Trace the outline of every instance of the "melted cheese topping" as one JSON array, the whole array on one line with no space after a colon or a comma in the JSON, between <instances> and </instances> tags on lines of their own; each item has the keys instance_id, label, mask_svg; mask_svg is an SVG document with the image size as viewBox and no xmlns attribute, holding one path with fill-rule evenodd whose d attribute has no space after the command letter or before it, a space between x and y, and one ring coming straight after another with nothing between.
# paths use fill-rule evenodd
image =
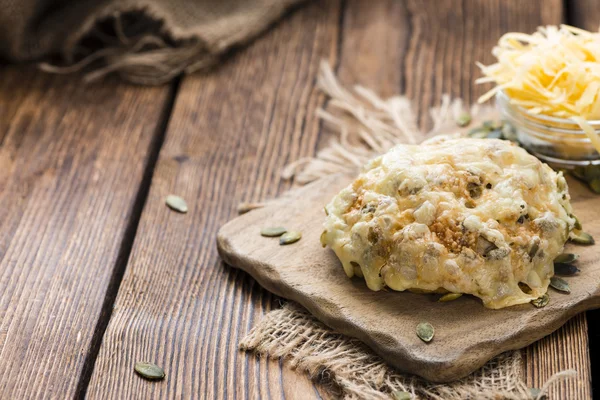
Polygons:
<instances>
[{"instance_id":1,"label":"melted cheese topping","mask_svg":"<svg viewBox=\"0 0 600 400\"><path fill-rule=\"evenodd\" d=\"M546 293L553 270L553 259L560 254L575 223L569 199L567 184L561 173L557 173L521 148L507 141L484 139L449 139L426 145L400 145L368 163L363 172L351 185L341 191L326 207L327 216L321 241L331 247L341 261L347 275L363 277L371 290L379 290L386 286L399 291L408 289L417 291L466 293L480 297L487 308L499 308L531 301Z\"/></svg>"}]
</instances>

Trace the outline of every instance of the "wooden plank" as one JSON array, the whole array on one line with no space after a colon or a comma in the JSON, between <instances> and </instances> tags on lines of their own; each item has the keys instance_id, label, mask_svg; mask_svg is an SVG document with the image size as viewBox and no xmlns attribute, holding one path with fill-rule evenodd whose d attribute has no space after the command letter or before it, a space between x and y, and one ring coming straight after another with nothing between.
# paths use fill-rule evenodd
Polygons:
<instances>
[{"instance_id":1,"label":"wooden plank","mask_svg":"<svg viewBox=\"0 0 600 400\"><path fill-rule=\"evenodd\" d=\"M501 35L508 31L533 31L539 25L560 23L562 16L562 4L560 0L538 0L525 2L517 0L450 0L436 1L418 0L365 2L358 0L349 0L343 18L343 34L341 38L339 59L336 71L341 81L348 85L359 84L365 86L386 97L398 94L404 94L413 100L413 108L419 116L419 124L422 129L430 129L429 108L439 105L444 94L461 98L467 103L475 102L479 96L488 91L491 85L475 85L474 80L481 75L475 63L479 61L485 64L494 62L491 50ZM330 140L326 134L320 138L319 146L325 146Z\"/></svg>"},{"instance_id":2,"label":"wooden plank","mask_svg":"<svg viewBox=\"0 0 600 400\"><path fill-rule=\"evenodd\" d=\"M598 31L600 24L600 3L596 0L571 0L565 2L567 9L567 23L579 27L592 31ZM586 317L588 325L588 338L589 354L600 354L600 310L586 312ZM592 361L591 370L591 379L594 393L600 393L600 362L597 357ZM583 381L588 385L590 383Z\"/></svg>"},{"instance_id":3,"label":"wooden plank","mask_svg":"<svg viewBox=\"0 0 600 400\"><path fill-rule=\"evenodd\" d=\"M566 21L568 24L596 32L599 30L600 24L600 2L593 0L570 0L565 3L567 7L566 12Z\"/></svg>"},{"instance_id":4,"label":"wooden plank","mask_svg":"<svg viewBox=\"0 0 600 400\"><path fill-rule=\"evenodd\" d=\"M339 79L349 85L359 84L372 90L384 97L393 96L403 92L406 85L403 67L410 38L409 19L410 15L404 1L388 0L381 0L377 2L367 2L360 0L348 0L341 21L343 30L339 45L339 53L336 69Z\"/></svg>"},{"instance_id":5,"label":"wooden plank","mask_svg":"<svg viewBox=\"0 0 600 400\"><path fill-rule=\"evenodd\" d=\"M562 2L558 0L535 0L531 1L509 0L449 0L432 2L425 0L407 0L407 7L411 15L408 24L410 29L408 53L403 65L406 85L405 94L413 100L420 116L419 120L422 127L430 127L428 112L430 107L439 105L443 94L460 97L468 104L476 101L478 97L489 89L490 85L474 85L474 79L482 76L475 62L487 64L495 61L490 51L501 35L509 31L533 31L539 25L560 23L562 16Z\"/></svg>"},{"instance_id":6,"label":"wooden plank","mask_svg":"<svg viewBox=\"0 0 600 400\"><path fill-rule=\"evenodd\" d=\"M239 339L259 316L276 305L272 296L255 287L245 275L221 266L214 249L214 236L219 226L234 216L233 208L238 201L255 201L274 196L288 188L277 176L283 164L309 154L327 143L330 134L320 131L313 109L323 101L313 87L319 58L326 58L335 66L343 83L361 83L387 95L403 93L413 99L423 128L429 125L427 110L438 103L445 92L472 102L488 87L472 85L479 74L474 61L492 62L490 51L502 33L510 30L533 31L537 25L561 22L562 5L560 0L500 0L388 1L368 2L348 0L342 13L338 2L308 5L210 76L185 78L163 151L112 320L103 343L88 393L91 398L134 395L142 397L191 396L220 397L281 397L285 394L308 397L311 389L302 376L281 370L278 364L239 354L235 349ZM132 375L132 364L141 358L155 361L167 368L168 381L151 386ZM192 204L188 216L169 214L162 200L170 192L181 194ZM564 367L564 362L546 370L550 373ZM572 335L581 335L583 330L578 328ZM528 363L538 369L546 366Z\"/></svg>"},{"instance_id":7,"label":"wooden plank","mask_svg":"<svg viewBox=\"0 0 600 400\"><path fill-rule=\"evenodd\" d=\"M568 7L568 16L567 23L593 31L598 31L600 24L600 3L594 0L573 0L565 3ZM595 310L586 313L589 337L588 335L589 354L597 354L600 350L600 310ZM600 366L597 359L592 362L592 384L595 393L600 389Z\"/></svg>"},{"instance_id":8,"label":"wooden plank","mask_svg":"<svg viewBox=\"0 0 600 400\"><path fill-rule=\"evenodd\" d=\"M530 346L525 349L526 361L526 374L528 385L535 387L541 387L548 378L557 372L569 369L577 370L577 379L569 379L552 386L548 394L550 399L591 399L591 383L590 360L588 345L586 314L582 313L572 319L557 331Z\"/></svg>"},{"instance_id":9,"label":"wooden plank","mask_svg":"<svg viewBox=\"0 0 600 400\"><path fill-rule=\"evenodd\" d=\"M129 262L87 393L89 399L158 398L250 399L255 398L318 398L325 393L314 386L308 378L275 361L258 360L237 350L238 342L262 315L278 305L278 299L262 289L245 274L224 265L218 257L215 240L218 228L236 215L236 206L241 201L256 201L275 196L290 187L280 181L280 171L287 162L314 153L319 125L314 114L323 97L314 86L319 63L323 58L334 61L339 31L340 1L312 3L302 8L211 74L186 76L180 89ZM152 361L166 368L166 381L151 385L132 373L136 360ZM165 208L164 197L170 193L180 195L188 201L189 211L186 215L176 214Z\"/></svg>"},{"instance_id":10,"label":"wooden plank","mask_svg":"<svg viewBox=\"0 0 600 400\"><path fill-rule=\"evenodd\" d=\"M98 349L96 329L102 327L105 299L118 272L121 243L127 240L129 222L139 211L142 202L135 202L152 146L156 147L157 127L168 96L168 87L145 89L109 81L89 86L82 85L77 77L50 76L30 68L3 68L0 86L0 245L0 398L69 398L74 396L85 369L90 367L86 357Z\"/></svg>"}]
</instances>

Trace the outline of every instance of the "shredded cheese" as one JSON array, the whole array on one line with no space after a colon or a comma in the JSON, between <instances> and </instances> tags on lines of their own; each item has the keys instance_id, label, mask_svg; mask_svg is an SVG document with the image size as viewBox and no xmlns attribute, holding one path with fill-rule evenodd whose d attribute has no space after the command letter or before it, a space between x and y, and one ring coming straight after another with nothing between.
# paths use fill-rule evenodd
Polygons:
<instances>
[{"instance_id":1,"label":"shredded cheese","mask_svg":"<svg viewBox=\"0 0 600 400\"><path fill-rule=\"evenodd\" d=\"M487 101L500 91L505 91L511 103L523 107L529 114L540 114L569 119L577 123L589 138L596 149L600 154L600 139L595 131L587 121L600 119L600 32L594 33L567 25L541 27L534 33L530 35L522 33L508 33L502 36L492 53L498 59L497 63L487 66L478 63L485 77L476 80L477 83L494 82L497 86L479 98L480 103Z\"/></svg>"}]
</instances>

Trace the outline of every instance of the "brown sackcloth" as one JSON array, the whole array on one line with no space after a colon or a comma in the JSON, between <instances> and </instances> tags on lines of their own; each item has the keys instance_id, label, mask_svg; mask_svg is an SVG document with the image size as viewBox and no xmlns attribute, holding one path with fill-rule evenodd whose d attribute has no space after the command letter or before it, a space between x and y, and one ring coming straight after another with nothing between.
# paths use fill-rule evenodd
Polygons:
<instances>
[{"instance_id":1,"label":"brown sackcloth","mask_svg":"<svg viewBox=\"0 0 600 400\"><path fill-rule=\"evenodd\" d=\"M494 358L480 369L467 377L449 384L434 384L417 377L399 373L387 364L360 341L337 333L325 326L303 308L293 303L289 303L281 309L269 312L241 341L240 348L273 358L282 358L296 368L322 383L335 398L343 398L347 400L362 399L377 399L394 400L392 394L398 391L410 393L410 399L463 400L491 400L510 399L514 400L542 398L552 384L573 376L575 371L560 372L549 379L539 391L533 391L524 383L521 355L519 351L508 352Z\"/></svg>"},{"instance_id":2,"label":"brown sackcloth","mask_svg":"<svg viewBox=\"0 0 600 400\"><path fill-rule=\"evenodd\" d=\"M324 325L302 308L290 303L281 309L269 312L240 342L240 349L275 358L282 358L301 371L324 383L336 398L353 399L393 399L392 394L397 391L408 392L411 399L477 400L522 399L541 398L550 385L562 379L576 377L576 372L571 370L559 372L549 379L539 392L527 387L523 374L523 365L520 351L510 351L491 360L483 367L466 378L447 384L433 384L423 379L396 371L358 340L336 333ZM340 172L356 172L369 160L399 143L419 143L426 139L435 140L439 133L460 135L488 119L497 120L499 116L493 107L465 106L461 100L444 96L439 107L430 110L433 128L428 134L419 130L409 100L401 96L383 99L367 88L356 86L350 90L340 85L329 65L323 61L318 78L319 88L328 96L327 108L317 110L326 128L338 133L338 137L334 139L314 157L301 159L289 165L282 173L284 178L293 178L297 186ZM474 119L470 127L459 129L456 124L456 117L468 109ZM242 204L241 212L266 205L265 203Z\"/></svg>"},{"instance_id":3,"label":"brown sackcloth","mask_svg":"<svg viewBox=\"0 0 600 400\"><path fill-rule=\"evenodd\" d=\"M86 79L93 79L115 71L129 81L145 84L158 84L169 80L182 72L189 72L212 65L232 46L243 44L253 38L282 16L288 8L304 0L0 0L0 58L13 62L37 61L52 57L62 66L46 64L42 68L55 72L71 72L85 68L92 73L86 74Z\"/></svg>"}]
</instances>

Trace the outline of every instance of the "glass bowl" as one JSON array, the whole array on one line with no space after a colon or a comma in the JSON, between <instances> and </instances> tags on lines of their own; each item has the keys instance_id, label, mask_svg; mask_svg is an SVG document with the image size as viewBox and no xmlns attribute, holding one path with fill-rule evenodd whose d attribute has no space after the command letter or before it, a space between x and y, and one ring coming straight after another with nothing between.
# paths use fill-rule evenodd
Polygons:
<instances>
[{"instance_id":1,"label":"glass bowl","mask_svg":"<svg viewBox=\"0 0 600 400\"><path fill-rule=\"evenodd\" d=\"M600 165L600 155L593 146L590 140L577 123L568 119L539 115L530 114L522 107L510 103L508 96L501 90L496 96L497 104L503 119L507 120L515 129L519 141L523 147L542 160L558 168L571 169L578 166L595 165ZM589 120L588 122L596 132L600 134L600 120Z\"/></svg>"}]
</instances>

